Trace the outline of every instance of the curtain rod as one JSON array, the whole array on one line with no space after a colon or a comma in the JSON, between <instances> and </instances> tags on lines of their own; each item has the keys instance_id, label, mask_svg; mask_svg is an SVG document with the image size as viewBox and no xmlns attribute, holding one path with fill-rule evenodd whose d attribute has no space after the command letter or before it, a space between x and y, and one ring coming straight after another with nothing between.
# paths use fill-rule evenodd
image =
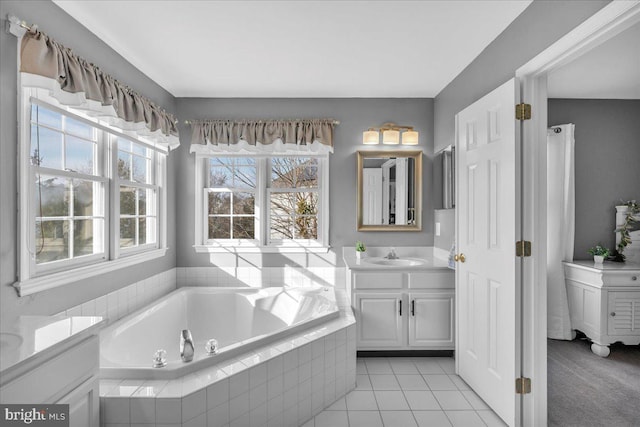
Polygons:
<instances>
[{"instance_id":1,"label":"curtain rod","mask_svg":"<svg viewBox=\"0 0 640 427\"><path fill-rule=\"evenodd\" d=\"M315 119L269 119L253 120L242 119L238 120L228 120L233 122L254 121L258 122L275 121L291 121L312 120L317 120ZM341 122L338 120L333 120L332 123L334 125L340 125ZM188 125L191 125L194 121L189 120L185 120L184 123ZM226 119L213 119L216 120L226 121Z\"/></svg>"},{"instance_id":2,"label":"curtain rod","mask_svg":"<svg viewBox=\"0 0 640 427\"><path fill-rule=\"evenodd\" d=\"M24 31L33 31L37 30L37 24L29 25L23 20L21 20L17 17L13 15L7 15L8 24L9 24L7 29L9 33L13 34L17 37L21 37L24 33Z\"/></svg>"}]
</instances>

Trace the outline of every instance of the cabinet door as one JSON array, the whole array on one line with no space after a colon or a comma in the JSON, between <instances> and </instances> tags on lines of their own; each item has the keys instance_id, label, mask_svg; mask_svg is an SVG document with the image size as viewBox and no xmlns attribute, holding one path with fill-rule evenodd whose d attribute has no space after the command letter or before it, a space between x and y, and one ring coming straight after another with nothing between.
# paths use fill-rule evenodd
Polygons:
<instances>
[{"instance_id":1,"label":"cabinet door","mask_svg":"<svg viewBox=\"0 0 640 427\"><path fill-rule=\"evenodd\" d=\"M402 326L402 316L407 314L407 307L402 304L401 295L397 294L362 293L356 293L355 296L357 324L357 347L369 349L397 347L403 345Z\"/></svg>"},{"instance_id":2,"label":"cabinet door","mask_svg":"<svg viewBox=\"0 0 640 427\"><path fill-rule=\"evenodd\" d=\"M640 335L640 292L608 292L608 335Z\"/></svg>"},{"instance_id":3,"label":"cabinet door","mask_svg":"<svg viewBox=\"0 0 640 427\"><path fill-rule=\"evenodd\" d=\"M409 345L417 347L445 349L454 349L454 292L440 292L436 293L409 293Z\"/></svg>"},{"instance_id":4,"label":"cabinet door","mask_svg":"<svg viewBox=\"0 0 640 427\"><path fill-rule=\"evenodd\" d=\"M69 405L69 427L99 427L99 395L98 393L99 381L96 377L92 377L84 382L56 403Z\"/></svg>"}]
</instances>

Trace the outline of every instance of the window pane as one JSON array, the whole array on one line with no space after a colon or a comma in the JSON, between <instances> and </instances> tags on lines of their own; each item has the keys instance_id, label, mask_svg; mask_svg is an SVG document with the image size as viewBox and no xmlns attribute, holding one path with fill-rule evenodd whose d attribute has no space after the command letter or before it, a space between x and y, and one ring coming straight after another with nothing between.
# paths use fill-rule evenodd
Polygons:
<instances>
[{"instance_id":1,"label":"window pane","mask_svg":"<svg viewBox=\"0 0 640 427\"><path fill-rule=\"evenodd\" d=\"M133 175L132 177L134 181L143 183L147 183L147 174L148 160L145 158L137 156L133 156Z\"/></svg>"},{"instance_id":2,"label":"window pane","mask_svg":"<svg viewBox=\"0 0 640 427\"><path fill-rule=\"evenodd\" d=\"M225 188L233 186L233 173L232 169L223 168L219 167L215 167L210 169L209 185L210 187L219 188Z\"/></svg>"},{"instance_id":3,"label":"window pane","mask_svg":"<svg viewBox=\"0 0 640 427\"><path fill-rule=\"evenodd\" d=\"M83 180L73 180L74 199L73 200L73 216L93 216L93 208L94 196L93 192L94 188L94 182Z\"/></svg>"},{"instance_id":4,"label":"window pane","mask_svg":"<svg viewBox=\"0 0 640 427\"><path fill-rule=\"evenodd\" d=\"M53 131L42 127L32 126L31 131L31 163L35 165L51 168L62 169L62 146L63 134L59 132Z\"/></svg>"},{"instance_id":5,"label":"window pane","mask_svg":"<svg viewBox=\"0 0 640 427\"><path fill-rule=\"evenodd\" d=\"M75 257L93 254L93 226L94 220L73 220L74 228L74 237L73 256Z\"/></svg>"},{"instance_id":6,"label":"window pane","mask_svg":"<svg viewBox=\"0 0 640 427\"><path fill-rule=\"evenodd\" d=\"M93 162L94 156L95 144L84 140L69 136L66 136L66 150L65 165L67 170L89 174L94 174Z\"/></svg>"},{"instance_id":7,"label":"window pane","mask_svg":"<svg viewBox=\"0 0 640 427\"><path fill-rule=\"evenodd\" d=\"M229 215L231 212L230 206L231 200L231 192L209 192L209 214L220 214Z\"/></svg>"},{"instance_id":8,"label":"window pane","mask_svg":"<svg viewBox=\"0 0 640 427\"><path fill-rule=\"evenodd\" d=\"M292 221L290 217L286 216L275 216L271 215L271 220L270 239L275 240L289 239L293 239L292 225Z\"/></svg>"},{"instance_id":9,"label":"window pane","mask_svg":"<svg viewBox=\"0 0 640 427\"><path fill-rule=\"evenodd\" d=\"M120 186L120 215L136 215L136 189L132 187Z\"/></svg>"},{"instance_id":10,"label":"window pane","mask_svg":"<svg viewBox=\"0 0 640 427\"><path fill-rule=\"evenodd\" d=\"M234 202L233 211L234 214L242 214L253 215L255 211L255 199L254 194L250 193L239 193L233 193L233 198Z\"/></svg>"},{"instance_id":11,"label":"window pane","mask_svg":"<svg viewBox=\"0 0 640 427\"><path fill-rule=\"evenodd\" d=\"M245 165L255 166L256 162L257 161L253 158L249 157L238 157L233 160L235 160L235 164L240 166Z\"/></svg>"},{"instance_id":12,"label":"window pane","mask_svg":"<svg viewBox=\"0 0 640 427\"><path fill-rule=\"evenodd\" d=\"M135 239L136 231L136 218L120 218L120 248L132 247L136 245Z\"/></svg>"},{"instance_id":13,"label":"window pane","mask_svg":"<svg viewBox=\"0 0 640 427\"><path fill-rule=\"evenodd\" d=\"M256 188L256 171L255 167L248 166L246 167L235 167L234 173L233 186L236 188Z\"/></svg>"},{"instance_id":14,"label":"window pane","mask_svg":"<svg viewBox=\"0 0 640 427\"><path fill-rule=\"evenodd\" d=\"M147 148L139 144L133 143L132 141L132 152L137 155L139 156L148 157L148 155Z\"/></svg>"},{"instance_id":15,"label":"window pane","mask_svg":"<svg viewBox=\"0 0 640 427\"><path fill-rule=\"evenodd\" d=\"M271 215L283 215L290 216L294 211L296 204L296 193L290 192L284 192L282 193L271 193L270 202L270 211Z\"/></svg>"},{"instance_id":16,"label":"window pane","mask_svg":"<svg viewBox=\"0 0 640 427\"><path fill-rule=\"evenodd\" d=\"M36 203L35 210L36 216L42 217L65 216L69 216L69 184L68 179L48 176L36 176Z\"/></svg>"},{"instance_id":17,"label":"window pane","mask_svg":"<svg viewBox=\"0 0 640 427\"><path fill-rule=\"evenodd\" d=\"M146 218L140 218L138 221L138 230L139 236L138 245L142 245L147 243L146 239L147 223Z\"/></svg>"},{"instance_id":18,"label":"window pane","mask_svg":"<svg viewBox=\"0 0 640 427\"><path fill-rule=\"evenodd\" d=\"M65 121L65 131L71 134L82 137L87 139L94 140L94 128L89 125L73 119L66 116Z\"/></svg>"},{"instance_id":19,"label":"window pane","mask_svg":"<svg viewBox=\"0 0 640 427\"><path fill-rule=\"evenodd\" d=\"M230 229L230 217L209 217L209 239L226 239L231 238Z\"/></svg>"},{"instance_id":20,"label":"window pane","mask_svg":"<svg viewBox=\"0 0 640 427\"><path fill-rule=\"evenodd\" d=\"M131 162L132 162L130 154L125 153L118 151L118 175L120 179L129 180L131 179Z\"/></svg>"},{"instance_id":21,"label":"window pane","mask_svg":"<svg viewBox=\"0 0 640 427\"><path fill-rule=\"evenodd\" d=\"M301 192L296 194L296 209L295 211L297 215L306 215L317 214L318 210L318 194L314 192Z\"/></svg>"},{"instance_id":22,"label":"window pane","mask_svg":"<svg viewBox=\"0 0 640 427\"><path fill-rule=\"evenodd\" d=\"M69 221L55 220L57 221L36 221L36 240L35 244L36 252L36 263L42 263L65 259L69 257L68 253L69 251L68 243Z\"/></svg>"},{"instance_id":23,"label":"window pane","mask_svg":"<svg viewBox=\"0 0 640 427\"><path fill-rule=\"evenodd\" d=\"M147 195L147 191L151 191L149 190L138 189L138 215L146 215Z\"/></svg>"},{"instance_id":24,"label":"window pane","mask_svg":"<svg viewBox=\"0 0 640 427\"><path fill-rule=\"evenodd\" d=\"M118 138L117 141L118 149L130 152L132 151L132 143L130 140L122 138Z\"/></svg>"},{"instance_id":25,"label":"window pane","mask_svg":"<svg viewBox=\"0 0 640 427\"><path fill-rule=\"evenodd\" d=\"M58 113L48 110L47 109L34 104L32 104L31 117L31 121L39 123L58 129L62 129L62 115Z\"/></svg>"},{"instance_id":26,"label":"window pane","mask_svg":"<svg viewBox=\"0 0 640 427\"><path fill-rule=\"evenodd\" d=\"M271 170L272 188L290 188L317 187L318 163L318 159L314 158L286 157L280 158L276 157L271 159Z\"/></svg>"},{"instance_id":27,"label":"window pane","mask_svg":"<svg viewBox=\"0 0 640 427\"><path fill-rule=\"evenodd\" d=\"M295 220L295 239L317 239L317 216L298 216Z\"/></svg>"},{"instance_id":28,"label":"window pane","mask_svg":"<svg viewBox=\"0 0 640 427\"><path fill-rule=\"evenodd\" d=\"M255 221L254 217L234 217L233 222L233 238L238 239L254 239L255 234L254 229Z\"/></svg>"}]
</instances>

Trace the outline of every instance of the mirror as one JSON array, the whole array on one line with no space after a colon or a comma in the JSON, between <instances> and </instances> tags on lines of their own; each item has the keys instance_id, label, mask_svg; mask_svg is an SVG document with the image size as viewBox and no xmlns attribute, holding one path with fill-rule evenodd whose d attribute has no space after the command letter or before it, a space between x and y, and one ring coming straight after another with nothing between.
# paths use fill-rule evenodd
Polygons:
<instances>
[{"instance_id":1,"label":"mirror","mask_svg":"<svg viewBox=\"0 0 640 427\"><path fill-rule=\"evenodd\" d=\"M357 156L357 231L421 231L422 161L422 151L406 151L358 151Z\"/></svg>"}]
</instances>

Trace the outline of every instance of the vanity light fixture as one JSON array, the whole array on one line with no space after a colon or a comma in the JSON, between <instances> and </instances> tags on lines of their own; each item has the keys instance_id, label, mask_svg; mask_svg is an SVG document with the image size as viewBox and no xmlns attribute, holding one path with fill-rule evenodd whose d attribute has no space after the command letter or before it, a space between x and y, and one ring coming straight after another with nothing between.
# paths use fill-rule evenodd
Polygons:
<instances>
[{"instance_id":1,"label":"vanity light fixture","mask_svg":"<svg viewBox=\"0 0 640 427\"><path fill-rule=\"evenodd\" d=\"M410 126L405 126L397 125L394 123L385 123L379 127L370 128L366 131L363 132L363 145L378 145L380 142L380 132L382 132L382 143L388 145L398 145L401 141L403 145L417 145L419 141L419 133Z\"/></svg>"}]
</instances>

